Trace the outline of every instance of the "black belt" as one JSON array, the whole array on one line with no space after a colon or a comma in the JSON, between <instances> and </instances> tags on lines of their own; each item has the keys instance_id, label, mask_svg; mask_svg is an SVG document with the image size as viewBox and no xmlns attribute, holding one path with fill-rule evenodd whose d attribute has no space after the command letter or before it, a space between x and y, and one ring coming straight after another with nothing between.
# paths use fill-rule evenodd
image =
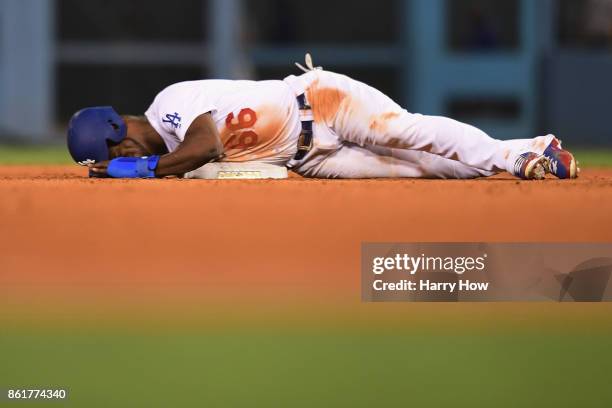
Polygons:
<instances>
[{"instance_id":1,"label":"black belt","mask_svg":"<svg viewBox=\"0 0 612 408\"><path fill-rule=\"evenodd\" d=\"M306 154L311 150L313 143L313 120L301 120L301 125L302 129L300 134L298 140L297 152L294 157L294 160L299 160L303 159ZM300 110L311 110L311 107L307 104L305 94L300 94L302 95L297 96L297 100Z\"/></svg>"}]
</instances>

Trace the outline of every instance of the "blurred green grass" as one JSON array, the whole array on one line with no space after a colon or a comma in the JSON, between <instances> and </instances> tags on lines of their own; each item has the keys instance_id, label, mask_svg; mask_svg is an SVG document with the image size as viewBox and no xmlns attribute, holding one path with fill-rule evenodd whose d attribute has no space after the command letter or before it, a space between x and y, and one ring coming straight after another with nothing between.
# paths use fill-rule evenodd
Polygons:
<instances>
[{"instance_id":1,"label":"blurred green grass","mask_svg":"<svg viewBox=\"0 0 612 408\"><path fill-rule=\"evenodd\" d=\"M61 145L37 146L0 145L0 165L42 165L71 164L72 160L65 146Z\"/></svg>"},{"instance_id":2,"label":"blurred green grass","mask_svg":"<svg viewBox=\"0 0 612 408\"><path fill-rule=\"evenodd\" d=\"M577 149L572 151L573 152L577 160L582 168L587 167L612 167L612 149Z\"/></svg>"},{"instance_id":3,"label":"blurred green grass","mask_svg":"<svg viewBox=\"0 0 612 408\"><path fill-rule=\"evenodd\" d=\"M64 145L38 146L28 146L0 145L0 165L37 165L70 164L72 161ZM579 161L582 168L587 167L612 167L612 149L575 149L574 153Z\"/></svg>"},{"instance_id":4,"label":"blurred green grass","mask_svg":"<svg viewBox=\"0 0 612 408\"><path fill-rule=\"evenodd\" d=\"M84 333L4 333L0 338L3 368L0 372L0 386L64 386L70 389L69 406L105 407L138 406L156 407L181 406L249 407L262 406L315 407L320 406L354 407L394 406L441 407L446 406L465 407L482 406L511 407L578 406L582 407L611 406L612 389L609 385L609 368L612 364L609 335L588 333L542 334L519 332L502 334L472 333L454 334L446 333L428 334L406 328L394 333L363 330L359 333L310 331L299 333L241 331L216 333L135 334L122 332Z\"/></svg>"}]
</instances>

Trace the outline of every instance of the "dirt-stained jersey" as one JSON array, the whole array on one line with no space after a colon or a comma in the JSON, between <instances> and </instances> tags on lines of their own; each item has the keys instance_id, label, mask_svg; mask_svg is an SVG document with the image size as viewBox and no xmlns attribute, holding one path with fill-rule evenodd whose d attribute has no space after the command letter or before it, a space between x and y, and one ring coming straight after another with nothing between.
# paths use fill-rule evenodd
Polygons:
<instances>
[{"instance_id":1,"label":"dirt-stained jersey","mask_svg":"<svg viewBox=\"0 0 612 408\"><path fill-rule=\"evenodd\" d=\"M224 148L224 161L258 161L283 165L296 153L297 141L301 128L299 117L299 110L294 93L284 81L262 81L200 80L177 83L167 87L159 93L145 114L150 123L162 137L169 151L173 151L183 141L191 123L201 114L210 113L217 126Z\"/></svg>"}]
</instances>

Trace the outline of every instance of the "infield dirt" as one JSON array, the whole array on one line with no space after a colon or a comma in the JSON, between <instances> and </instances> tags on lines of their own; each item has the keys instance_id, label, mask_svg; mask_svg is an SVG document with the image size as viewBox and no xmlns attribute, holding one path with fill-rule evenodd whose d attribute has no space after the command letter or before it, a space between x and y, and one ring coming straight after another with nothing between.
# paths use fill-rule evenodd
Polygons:
<instances>
[{"instance_id":1,"label":"infield dirt","mask_svg":"<svg viewBox=\"0 0 612 408\"><path fill-rule=\"evenodd\" d=\"M76 313L74 304L103 303L106 312L113 309L120 315L129 307L149 314L153 303L159 311L178 305L186 311L196 304L215 302L245 306L266 304L278 306L278 301L297 302L311 310L332 302L338 309L359 307L360 244L367 241L420 242L432 241L525 242L612 242L612 170L586 169L578 180L520 181L506 174L487 179L467 180L311 180L294 176L286 180L133 180L87 179L85 169L72 166L0 166L0 252L1 295L4 312L34 310L51 313L54 309ZM608 307L592 313L605 315Z\"/></svg>"}]
</instances>

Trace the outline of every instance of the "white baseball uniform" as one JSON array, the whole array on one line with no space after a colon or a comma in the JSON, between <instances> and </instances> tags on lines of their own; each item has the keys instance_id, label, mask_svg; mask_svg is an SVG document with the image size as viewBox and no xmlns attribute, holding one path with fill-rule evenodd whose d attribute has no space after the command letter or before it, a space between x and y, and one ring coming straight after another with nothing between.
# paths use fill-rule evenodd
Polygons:
<instances>
[{"instance_id":1,"label":"white baseball uniform","mask_svg":"<svg viewBox=\"0 0 612 408\"><path fill-rule=\"evenodd\" d=\"M298 108L295 95L283 81L242 81L220 80L200 80L183 82L171 85L158 94L145 114L149 122L161 136L170 152L174 150L184 139L189 126L201 114L210 113L217 126L224 148L224 161L234 162L255 161L284 166L295 154L297 149L297 138L301 130Z\"/></svg>"},{"instance_id":2,"label":"white baseball uniform","mask_svg":"<svg viewBox=\"0 0 612 408\"><path fill-rule=\"evenodd\" d=\"M283 81L249 81L207 80L184 82L172 85L160 92L146 113L147 118L163 139L169 151L173 151L184 138L190 123L201 114L210 112L217 126L226 154L222 160L231 162L254 161L287 166L300 174L310 177L335 178L410 177L433 178L469 178L491 175L501 171L512 171L517 156L527 150L541 154L553 136L505 141L493 139L477 128L448 118L409 113L381 92L349 77L320 69L312 69L302 75L286 77ZM301 130L300 114L296 96L305 93L308 104L312 107L313 129L313 148L299 161L292 159L297 150L297 140Z\"/></svg>"}]
</instances>

